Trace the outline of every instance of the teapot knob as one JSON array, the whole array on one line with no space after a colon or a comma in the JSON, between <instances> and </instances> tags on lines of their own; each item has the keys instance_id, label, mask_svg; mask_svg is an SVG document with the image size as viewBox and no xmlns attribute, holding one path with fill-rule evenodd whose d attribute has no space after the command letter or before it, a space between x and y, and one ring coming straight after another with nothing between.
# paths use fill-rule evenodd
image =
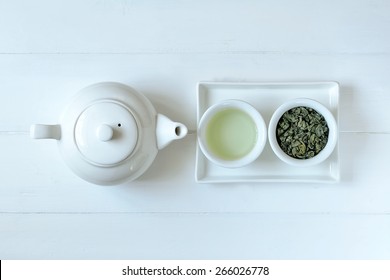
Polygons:
<instances>
[{"instance_id":1,"label":"teapot knob","mask_svg":"<svg viewBox=\"0 0 390 280\"><path fill-rule=\"evenodd\" d=\"M96 131L96 134L98 139L104 142L108 141L112 139L113 135L114 132L112 127L106 124L99 125Z\"/></svg>"}]
</instances>

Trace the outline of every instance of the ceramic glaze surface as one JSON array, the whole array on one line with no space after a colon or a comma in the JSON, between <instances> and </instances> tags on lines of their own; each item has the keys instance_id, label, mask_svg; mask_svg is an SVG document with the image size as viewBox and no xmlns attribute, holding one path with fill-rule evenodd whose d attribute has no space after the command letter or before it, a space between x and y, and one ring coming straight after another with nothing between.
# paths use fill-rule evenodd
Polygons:
<instances>
[{"instance_id":1,"label":"ceramic glaze surface","mask_svg":"<svg viewBox=\"0 0 390 280\"><path fill-rule=\"evenodd\" d=\"M80 115L75 128L75 139L77 147L86 159L97 165L110 165L117 164L121 162L131 155L137 143L138 137L138 128L135 120L131 112L124 105L109 101L105 101L90 106Z\"/></svg>"},{"instance_id":2,"label":"ceramic glaze surface","mask_svg":"<svg viewBox=\"0 0 390 280\"><path fill-rule=\"evenodd\" d=\"M59 140L59 148L67 165L80 177L92 183L102 185L114 185L134 180L144 173L152 163L157 154L158 149L165 147L173 140L183 138L187 133L187 128L182 124L173 122L166 117L157 113L148 99L132 88L123 84L114 82L103 82L86 87L79 92L63 114L59 125L49 126L40 124L31 126L31 137L37 139L46 138ZM55 133L54 128L59 128L61 132L59 136Z\"/></svg>"}]
</instances>

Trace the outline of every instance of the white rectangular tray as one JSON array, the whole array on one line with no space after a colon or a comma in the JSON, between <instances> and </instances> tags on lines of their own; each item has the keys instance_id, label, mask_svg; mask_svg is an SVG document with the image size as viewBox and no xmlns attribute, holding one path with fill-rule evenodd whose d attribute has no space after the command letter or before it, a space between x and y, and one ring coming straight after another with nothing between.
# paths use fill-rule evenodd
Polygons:
<instances>
[{"instance_id":1,"label":"white rectangular tray","mask_svg":"<svg viewBox=\"0 0 390 280\"><path fill-rule=\"evenodd\" d=\"M259 111L265 120L267 127L273 113L281 104L290 99L303 97L313 99L321 103L329 109L333 114L338 125L338 116L339 86L337 82L280 83L233 83L211 82L200 82L198 85L197 100L197 123L205 111L212 105L226 99L240 99L249 103ZM267 143L262 153L256 161L244 167L232 169L220 167L210 162L203 154L198 144L196 154L195 181L199 183L255 182L323 182L327 183L338 182L340 177L339 148L337 143L334 151L329 158L320 164L309 167L297 167L288 165L275 156L267 140Z\"/></svg>"}]
</instances>

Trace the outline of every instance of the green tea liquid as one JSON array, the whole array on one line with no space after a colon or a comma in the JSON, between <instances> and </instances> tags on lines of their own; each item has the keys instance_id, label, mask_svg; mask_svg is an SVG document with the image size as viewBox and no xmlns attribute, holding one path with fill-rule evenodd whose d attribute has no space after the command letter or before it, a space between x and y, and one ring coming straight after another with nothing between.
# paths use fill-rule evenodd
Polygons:
<instances>
[{"instance_id":1,"label":"green tea liquid","mask_svg":"<svg viewBox=\"0 0 390 280\"><path fill-rule=\"evenodd\" d=\"M248 154L253 148L257 140L257 129L255 124L251 117L246 113L238 109L230 108L232 109L226 109L219 112L214 115L209 122L206 128L206 142L211 152L218 157L224 160L236 160Z\"/></svg>"}]
</instances>

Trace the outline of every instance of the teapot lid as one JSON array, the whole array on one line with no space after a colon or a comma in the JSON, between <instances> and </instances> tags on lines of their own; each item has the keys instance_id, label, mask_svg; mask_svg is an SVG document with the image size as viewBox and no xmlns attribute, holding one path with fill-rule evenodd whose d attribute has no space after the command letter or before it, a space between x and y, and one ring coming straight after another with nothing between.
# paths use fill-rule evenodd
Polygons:
<instances>
[{"instance_id":1,"label":"teapot lid","mask_svg":"<svg viewBox=\"0 0 390 280\"><path fill-rule=\"evenodd\" d=\"M115 165L121 162L130 156L134 150L136 146L138 138L138 130L137 123L131 111L125 105L114 100L101 100L91 104L79 116L75 125L75 142L79 151L87 161L95 165L106 166Z\"/></svg>"}]
</instances>

